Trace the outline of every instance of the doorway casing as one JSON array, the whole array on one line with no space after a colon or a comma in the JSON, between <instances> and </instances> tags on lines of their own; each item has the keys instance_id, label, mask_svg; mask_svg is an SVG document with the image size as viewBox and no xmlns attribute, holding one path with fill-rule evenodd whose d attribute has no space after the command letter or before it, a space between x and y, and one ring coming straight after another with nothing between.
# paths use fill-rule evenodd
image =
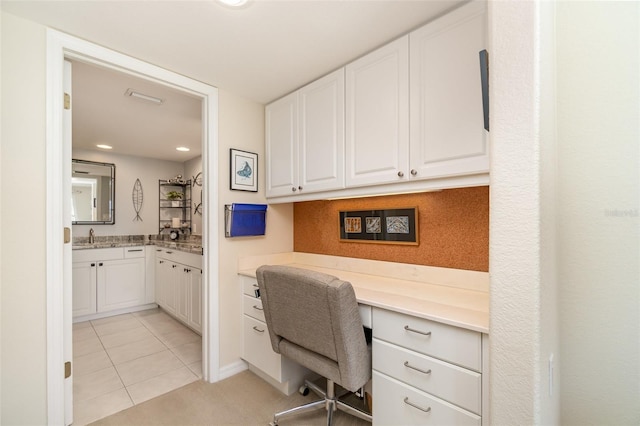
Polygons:
<instances>
[{"instance_id":1,"label":"doorway casing","mask_svg":"<svg viewBox=\"0 0 640 426\"><path fill-rule=\"evenodd\" d=\"M64 364L71 359L65 359L64 338L71 338L70 306L65 306L65 292L69 294L71 286L71 255L70 244L64 245L64 227L70 227L70 218L65 217L63 210L65 200L61 196L66 181L70 182L70 176L65 177L65 161L70 162L71 148L65 145L63 120L64 102L63 71L65 58L79 60L127 73L168 86L201 98L203 107L202 112L203 137L202 144L202 160L204 181L203 204L205 214L203 218L203 328L202 332L203 354L203 379L213 383L219 379L218 260L218 172L218 92L216 88L131 57L51 29L47 29L46 114L46 186L47 190L46 211L46 254L47 386L48 424L65 424L65 393Z\"/></svg>"}]
</instances>

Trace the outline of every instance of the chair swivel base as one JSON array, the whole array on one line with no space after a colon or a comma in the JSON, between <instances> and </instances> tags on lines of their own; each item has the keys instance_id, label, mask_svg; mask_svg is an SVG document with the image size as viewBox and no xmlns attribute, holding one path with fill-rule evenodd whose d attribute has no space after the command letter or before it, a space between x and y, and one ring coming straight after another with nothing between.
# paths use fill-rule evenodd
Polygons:
<instances>
[{"instance_id":1,"label":"chair swivel base","mask_svg":"<svg viewBox=\"0 0 640 426\"><path fill-rule=\"evenodd\" d=\"M323 399L277 413L274 416L274 420L269 425L277 426L279 420L287 417L312 411L323 408L327 410L327 425L330 426L332 425L334 411L340 410L370 422L372 421L372 416L367 413L338 400L335 395L335 386L333 381L327 379L327 391L325 392L315 384L309 381L305 380L305 385L310 389L323 398Z\"/></svg>"}]
</instances>

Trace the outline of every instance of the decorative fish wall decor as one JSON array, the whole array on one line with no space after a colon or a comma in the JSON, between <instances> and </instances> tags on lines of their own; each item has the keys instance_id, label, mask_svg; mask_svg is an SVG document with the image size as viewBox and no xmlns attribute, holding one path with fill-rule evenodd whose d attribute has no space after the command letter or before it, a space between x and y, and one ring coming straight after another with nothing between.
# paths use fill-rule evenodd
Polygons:
<instances>
[{"instance_id":1,"label":"decorative fish wall decor","mask_svg":"<svg viewBox=\"0 0 640 426\"><path fill-rule=\"evenodd\" d=\"M136 178L136 181L133 186L132 197L133 206L136 213L136 215L132 221L143 221L139 214L143 203L143 189L140 180Z\"/></svg>"}]
</instances>

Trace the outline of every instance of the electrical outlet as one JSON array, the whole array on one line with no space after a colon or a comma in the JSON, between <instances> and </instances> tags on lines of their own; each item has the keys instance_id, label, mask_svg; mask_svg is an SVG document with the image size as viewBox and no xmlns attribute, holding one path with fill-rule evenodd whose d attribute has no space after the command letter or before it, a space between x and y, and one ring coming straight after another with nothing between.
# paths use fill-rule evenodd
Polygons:
<instances>
[{"instance_id":1,"label":"electrical outlet","mask_svg":"<svg viewBox=\"0 0 640 426\"><path fill-rule=\"evenodd\" d=\"M552 352L549 357L548 365L549 371L549 396L552 397L553 395L553 388L554 368L554 355Z\"/></svg>"}]
</instances>

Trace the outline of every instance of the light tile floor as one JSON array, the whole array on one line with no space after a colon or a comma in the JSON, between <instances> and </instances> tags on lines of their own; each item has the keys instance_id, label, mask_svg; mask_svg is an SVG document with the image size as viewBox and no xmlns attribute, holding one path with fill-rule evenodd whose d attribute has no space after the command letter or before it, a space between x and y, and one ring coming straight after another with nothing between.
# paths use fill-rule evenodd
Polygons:
<instances>
[{"instance_id":1,"label":"light tile floor","mask_svg":"<svg viewBox=\"0 0 640 426\"><path fill-rule=\"evenodd\" d=\"M73 324L74 426L87 424L143 402L202 378L202 344L200 336L158 308L144 311Z\"/></svg>"}]
</instances>

